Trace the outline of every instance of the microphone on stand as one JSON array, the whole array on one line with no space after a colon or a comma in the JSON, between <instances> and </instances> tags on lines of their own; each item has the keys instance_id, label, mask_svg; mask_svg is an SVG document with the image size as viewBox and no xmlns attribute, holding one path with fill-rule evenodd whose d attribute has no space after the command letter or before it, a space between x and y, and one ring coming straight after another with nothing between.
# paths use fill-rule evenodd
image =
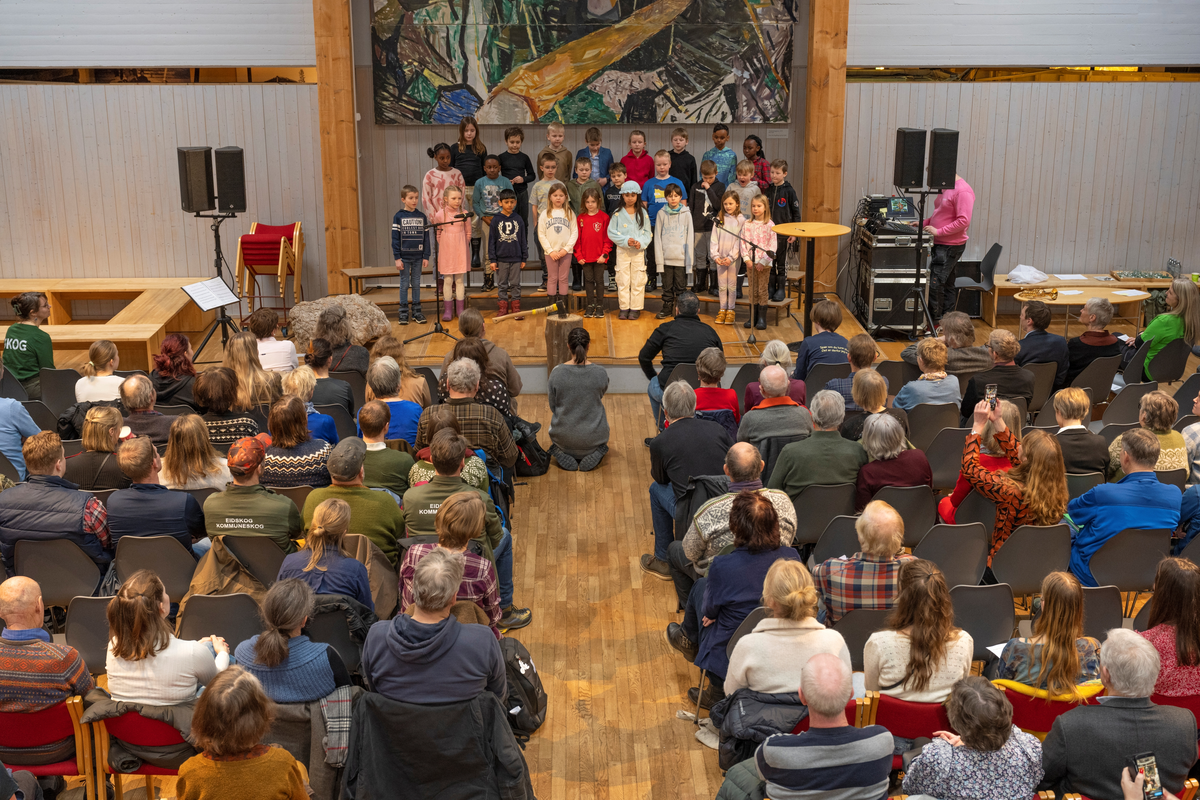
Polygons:
<instances>
[{"instance_id":1,"label":"microphone on stand","mask_svg":"<svg viewBox=\"0 0 1200 800\"><path fill-rule=\"evenodd\" d=\"M474 216L473 212L467 211L469 212L461 213L456 215L455 219L466 219Z\"/></svg>"}]
</instances>

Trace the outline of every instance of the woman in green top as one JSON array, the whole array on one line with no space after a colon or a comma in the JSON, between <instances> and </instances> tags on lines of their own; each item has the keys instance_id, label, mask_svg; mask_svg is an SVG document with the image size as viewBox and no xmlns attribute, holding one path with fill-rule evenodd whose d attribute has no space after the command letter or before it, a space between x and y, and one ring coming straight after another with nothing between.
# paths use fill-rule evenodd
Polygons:
<instances>
[{"instance_id":1,"label":"woman in green top","mask_svg":"<svg viewBox=\"0 0 1200 800\"><path fill-rule=\"evenodd\" d=\"M1179 278L1173 280L1166 294L1167 313L1157 315L1139 336L1129 344L1132 353L1146 341L1152 340L1145 363L1143 380L1152 380L1148 371L1148 366L1155 355L1173 340L1183 338L1191 346L1197 345L1200 334L1200 288L1190 280Z\"/></svg>"},{"instance_id":2,"label":"woman in green top","mask_svg":"<svg viewBox=\"0 0 1200 800\"><path fill-rule=\"evenodd\" d=\"M50 317L51 309L45 293L37 292L26 292L10 300L11 304L20 321L8 326L4 346L4 366L22 385L30 400L41 400L40 373L41 368L54 368L54 362L51 337L39 328Z\"/></svg>"}]
</instances>

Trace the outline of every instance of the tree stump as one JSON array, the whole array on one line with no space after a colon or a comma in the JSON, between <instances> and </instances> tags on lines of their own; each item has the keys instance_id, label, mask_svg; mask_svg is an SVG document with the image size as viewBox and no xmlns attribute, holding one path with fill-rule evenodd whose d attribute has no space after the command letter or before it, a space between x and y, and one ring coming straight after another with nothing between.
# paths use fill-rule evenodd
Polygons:
<instances>
[{"instance_id":1,"label":"tree stump","mask_svg":"<svg viewBox=\"0 0 1200 800\"><path fill-rule=\"evenodd\" d=\"M545 330L545 337L547 360L547 375L556 366L562 363L571 361L573 356L567 344L567 336L572 329L582 326L582 317L577 314L569 314L565 317L561 317L556 313L547 316Z\"/></svg>"}]
</instances>

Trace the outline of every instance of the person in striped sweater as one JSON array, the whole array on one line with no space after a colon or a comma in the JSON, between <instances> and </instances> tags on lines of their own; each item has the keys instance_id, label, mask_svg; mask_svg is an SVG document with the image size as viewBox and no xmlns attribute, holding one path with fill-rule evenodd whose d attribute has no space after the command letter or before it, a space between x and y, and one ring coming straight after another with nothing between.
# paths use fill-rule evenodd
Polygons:
<instances>
[{"instance_id":1,"label":"person in striped sweater","mask_svg":"<svg viewBox=\"0 0 1200 800\"><path fill-rule=\"evenodd\" d=\"M331 480L327 465L327 459L331 451L331 445L323 439L314 439L309 432L304 402L293 394L278 401L272 406L269 418L271 444L267 447L260 481L264 486L275 487L312 486L318 488L330 485Z\"/></svg>"}]
</instances>

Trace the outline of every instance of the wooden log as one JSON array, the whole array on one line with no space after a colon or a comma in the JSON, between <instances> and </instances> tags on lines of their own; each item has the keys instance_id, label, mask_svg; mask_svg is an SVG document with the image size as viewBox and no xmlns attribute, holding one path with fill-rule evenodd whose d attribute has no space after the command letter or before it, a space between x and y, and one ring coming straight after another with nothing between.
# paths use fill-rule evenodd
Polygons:
<instances>
[{"instance_id":1,"label":"wooden log","mask_svg":"<svg viewBox=\"0 0 1200 800\"><path fill-rule=\"evenodd\" d=\"M569 314L563 318L555 314L548 317L545 328L545 338L547 358L547 375L559 364L571 361L573 357L567 343L567 336L572 329L582 326L582 316L575 314Z\"/></svg>"}]
</instances>

